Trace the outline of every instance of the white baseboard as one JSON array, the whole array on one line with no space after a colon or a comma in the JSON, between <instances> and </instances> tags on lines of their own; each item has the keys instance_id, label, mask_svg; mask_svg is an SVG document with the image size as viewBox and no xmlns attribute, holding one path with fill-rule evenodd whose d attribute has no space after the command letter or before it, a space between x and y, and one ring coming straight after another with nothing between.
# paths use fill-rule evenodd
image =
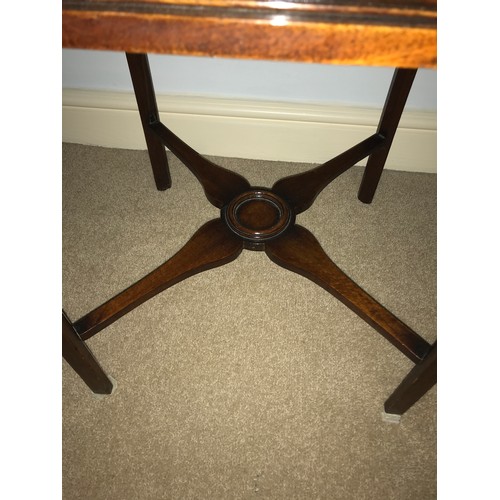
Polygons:
<instances>
[{"instance_id":1,"label":"white baseboard","mask_svg":"<svg viewBox=\"0 0 500 500\"><path fill-rule=\"evenodd\" d=\"M168 96L158 95L157 99L161 120L187 143L204 155L314 163L321 163L337 155L375 132L381 111L377 109L339 106L252 101L208 97ZM128 149L146 149L134 94L105 91L63 89L63 142L85 144ZM407 110L403 115L386 166L391 169L398 170L435 173L437 169L436 162L436 113Z\"/></svg>"}]
</instances>

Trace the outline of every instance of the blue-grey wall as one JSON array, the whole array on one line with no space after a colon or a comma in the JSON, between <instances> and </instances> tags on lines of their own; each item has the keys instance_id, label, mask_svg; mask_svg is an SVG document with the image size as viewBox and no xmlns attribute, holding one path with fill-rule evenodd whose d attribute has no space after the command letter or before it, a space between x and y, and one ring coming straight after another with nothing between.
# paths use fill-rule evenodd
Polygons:
<instances>
[{"instance_id":1,"label":"blue-grey wall","mask_svg":"<svg viewBox=\"0 0 500 500\"><path fill-rule=\"evenodd\" d=\"M377 107L382 106L394 69L280 62L158 55L149 55L156 92L160 94L188 95L295 102L333 104ZM62 88L92 89L121 91L131 91L132 88L124 53L64 49L62 56ZM407 104L407 108L432 111L436 110L436 71L423 69L418 72Z\"/></svg>"}]
</instances>

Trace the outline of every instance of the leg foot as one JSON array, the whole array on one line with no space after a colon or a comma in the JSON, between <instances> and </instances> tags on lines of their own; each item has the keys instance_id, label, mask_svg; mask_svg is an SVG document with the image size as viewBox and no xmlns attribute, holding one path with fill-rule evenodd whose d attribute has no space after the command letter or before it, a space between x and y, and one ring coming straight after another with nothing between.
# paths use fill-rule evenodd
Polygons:
<instances>
[{"instance_id":1,"label":"leg foot","mask_svg":"<svg viewBox=\"0 0 500 500\"><path fill-rule=\"evenodd\" d=\"M114 394L116 391L118 387L118 383L117 382L112 376L108 375L108 377L112 383L113 385L112 390L110 394L103 394L93 393L93 398L98 400L105 399Z\"/></svg>"},{"instance_id":2,"label":"leg foot","mask_svg":"<svg viewBox=\"0 0 500 500\"><path fill-rule=\"evenodd\" d=\"M399 424L401 420L401 415L397 415L384 412L382 412L382 421L383 421L390 424Z\"/></svg>"}]
</instances>

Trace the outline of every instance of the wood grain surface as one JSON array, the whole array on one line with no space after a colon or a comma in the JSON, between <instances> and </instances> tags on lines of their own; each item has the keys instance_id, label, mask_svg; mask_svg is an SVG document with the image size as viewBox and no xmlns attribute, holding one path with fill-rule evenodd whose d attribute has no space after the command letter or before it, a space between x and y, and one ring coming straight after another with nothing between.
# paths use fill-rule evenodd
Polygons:
<instances>
[{"instance_id":1,"label":"wood grain surface","mask_svg":"<svg viewBox=\"0 0 500 500\"><path fill-rule=\"evenodd\" d=\"M117 0L63 0L63 47L111 50L142 53L156 53L311 62L362 65L435 68L437 63L436 44L436 0L333 1L318 0L272 1L234 0L136 0L129 2Z\"/></svg>"}]
</instances>

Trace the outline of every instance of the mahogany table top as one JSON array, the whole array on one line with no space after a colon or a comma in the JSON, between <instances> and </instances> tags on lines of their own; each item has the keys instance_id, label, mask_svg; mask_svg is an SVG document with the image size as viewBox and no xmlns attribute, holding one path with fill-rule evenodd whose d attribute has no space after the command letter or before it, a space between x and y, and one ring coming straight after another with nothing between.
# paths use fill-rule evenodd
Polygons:
<instances>
[{"instance_id":1,"label":"mahogany table top","mask_svg":"<svg viewBox=\"0 0 500 500\"><path fill-rule=\"evenodd\" d=\"M63 47L135 52L296 61L356 65L436 68L437 58L436 0L176 0L63 0L62 21Z\"/></svg>"}]
</instances>

